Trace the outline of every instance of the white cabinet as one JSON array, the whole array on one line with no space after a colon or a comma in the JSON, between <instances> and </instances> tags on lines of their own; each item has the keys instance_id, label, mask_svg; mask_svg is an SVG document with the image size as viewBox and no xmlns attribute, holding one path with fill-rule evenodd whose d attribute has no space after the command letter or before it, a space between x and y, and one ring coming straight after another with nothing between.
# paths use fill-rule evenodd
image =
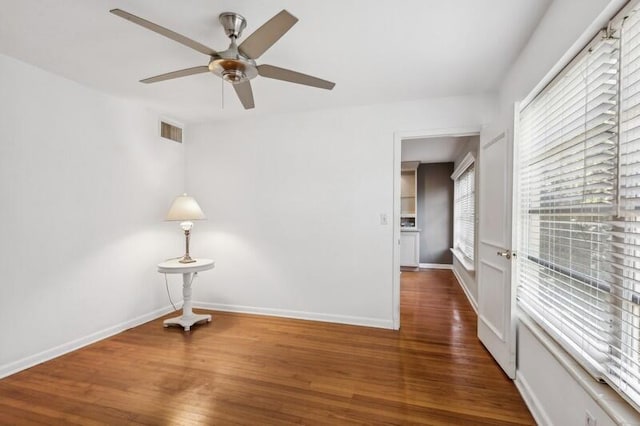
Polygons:
<instances>
[{"instance_id":1,"label":"white cabinet","mask_svg":"<svg viewBox=\"0 0 640 426\"><path fill-rule=\"evenodd\" d=\"M419 164L418 162L402 162L401 179L401 226L416 227L417 203L417 168Z\"/></svg>"},{"instance_id":2,"label":"white cabinet","mask_svg":"<svg viewBox=\"0 0 640 426\"><path fill-rule=\"evenodd\" d=\"M416 230L412 231L401 231L400 248L400 266L419 267L419 257L420 235L419 231Z\"/></svg>"},{"instance_id":3,"label":"white cabinet","mask_svg":"<svg viewBox=\"0 0 640 426\"><path fill-rule=\"evenodd\" d=\"M417 228L417 170L420 162L403 162L401 169L401 213L400 217L401 221L400 254L400 265L408 267L419 267L420 239L420 234Z\"/></svg>"},{"instance_id":4,"label":"white cabinet","mask_svg":"<svg viewBox=\"0 0 640 426\"><path fill-rule=\"evenodd\" d=\"M403 170L401 173L401 214L406 216L415 217L416 211L416 170Z\"/></svg>"}]
</instances>

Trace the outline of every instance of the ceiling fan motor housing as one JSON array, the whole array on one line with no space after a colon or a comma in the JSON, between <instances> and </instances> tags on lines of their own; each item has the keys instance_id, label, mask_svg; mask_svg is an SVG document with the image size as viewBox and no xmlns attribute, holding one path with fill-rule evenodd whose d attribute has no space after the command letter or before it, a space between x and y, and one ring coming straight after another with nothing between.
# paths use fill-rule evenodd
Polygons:
<instances>
[{"instance_id":1,"label":"ceiling fan motor housing","mask_svg":"<svg viewBox=\"0 0 640 426\"><path fill-rule=\"evenodd\" d=\"M255 62L236 53L235 55L225 55L230 51L226 51L211 57L211 60L208 66L210 71L227 81L234 84L243 82L254 78L258 75L258 71Z\"/></svg>"},{"instance_id":2,"label":"ceiling fan motor housing","mask_svg":"<svg viewBox=\"0 0 640 426\"><path fill-rule=\"evenodd\" d=\"M225 12L219 15L219 20L224 28L227 35L231 40L231 44L227 50L211 56L211 60L208 66L210 71L220 77L224 80L233 84L237 84L252 79L258 75L256 62L240 53L236 44L236 39L240 37L246 25L246 19L242 16L236 13L230 12Z\"/></svg>"}]
</instances>

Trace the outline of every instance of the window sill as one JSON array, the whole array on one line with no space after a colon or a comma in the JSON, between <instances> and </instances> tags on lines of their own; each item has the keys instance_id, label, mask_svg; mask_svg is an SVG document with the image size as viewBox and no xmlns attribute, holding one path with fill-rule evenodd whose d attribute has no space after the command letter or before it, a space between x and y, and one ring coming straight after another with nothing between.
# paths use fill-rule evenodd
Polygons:
<instances>
[{"instance_id":1,"label":"window sill","mask_svg":"<svg viewBox=\"0 0 640 426\"><path fill-rule=\"evenodd\" d=\"M475 267L473 263L468 260L459 250L452 248L450 250L456 258L463 266L468 272L473 272L475 271Z\"/></svg>"},{"instance_id":2,"label":"window sill","mask_svg":"<svg viewBox=\"0 0 640 426\"><path fill-rule=\"evenodd\" d=\"M527 328L530 332L549 352L557 361L589 395L616 424L637 424L640 420L640 414L608 385L597 381L568 353L562 348L537 324L530 318L528 314L519 307L517 309L517 317L520 324Z\"/></svg>"}]
</instances>

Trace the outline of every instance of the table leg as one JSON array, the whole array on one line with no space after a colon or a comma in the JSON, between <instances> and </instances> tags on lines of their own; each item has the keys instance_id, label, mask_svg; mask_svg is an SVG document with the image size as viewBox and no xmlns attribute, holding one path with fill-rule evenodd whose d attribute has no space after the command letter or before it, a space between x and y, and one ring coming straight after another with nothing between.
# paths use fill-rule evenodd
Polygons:
<instances>
[{"instance_id":1,"label":"table leg","mask_svg":"<svg viewBox=\"0 0 640 426\"><path fill-rule=\"evenodd\" d=\"M171 325L179 325L183 327L185 331L190 331L190 327L195 324L204 321L211 322L211 315L207 314L194 314L192 308L192 290L191 285L194 277L194 273L183 273L183 311L181 316L165 320L164 323L164 327L167 327Z\"/></svg>"},{"instance_id":2,"label":"table leg","mask_svg":"<svg viewBox=\"0 0 640 426\"><path fill-rule=\"evenodd\" d=\"M193 279L194 273L184 273L183 276L183 309L182 307L183 313L183 317L189 317L193 315L192 306L192 299L191 301L192 294L192 290L191 286Z\"/></svg>"}]
</instances>

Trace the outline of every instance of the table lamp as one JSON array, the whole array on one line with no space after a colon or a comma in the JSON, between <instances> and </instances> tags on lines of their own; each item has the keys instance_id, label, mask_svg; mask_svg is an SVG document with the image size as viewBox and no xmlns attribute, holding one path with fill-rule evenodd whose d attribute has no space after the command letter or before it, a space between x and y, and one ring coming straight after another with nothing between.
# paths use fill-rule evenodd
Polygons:
<instances>
[{"instance_id":1,"label":"table lamp","mask_svg":"<svg viewBox=\"0 0 640 426\"><path fill-rule=\"evenodd\" d=\"M202 210L193 197L189 196L185 193L174 200L165 219L168 221L181 221L180 226L184 231L185 235L186 251L184 255L179 261L181 263L192 263L196 261L191 258L189 252L190 232L193 225L193 220L202 220L206 218Z\"/></svg>"}]
</instances>

